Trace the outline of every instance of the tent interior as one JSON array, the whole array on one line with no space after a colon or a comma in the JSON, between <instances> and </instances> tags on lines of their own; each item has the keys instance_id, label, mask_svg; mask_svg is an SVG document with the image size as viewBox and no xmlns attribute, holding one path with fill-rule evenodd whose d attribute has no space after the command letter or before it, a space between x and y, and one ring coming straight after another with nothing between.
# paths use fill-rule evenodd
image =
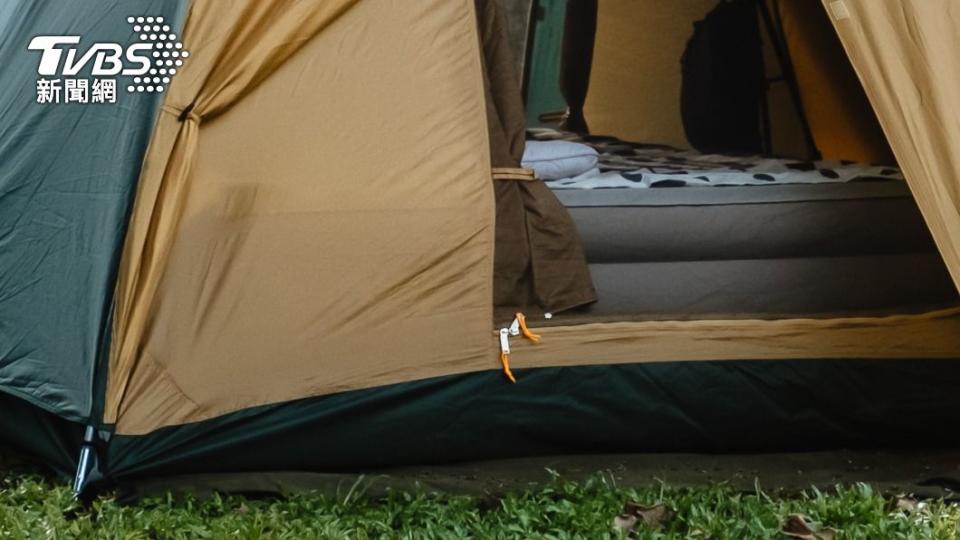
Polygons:
<instances>
[{"instance_id":1,"label":"tent interior","mask_svg":"<svg viewBox=\"0 0 960 540\"><path fill-rule=\"evenodd\" d=\"M540 174L569 212L581 237L598 300L537 324L565 324L576 321L826 317L922 312L958 304L957 291L822 3L799 0L686 0L678 3L653 0L530 0L506 3L526 106L527 148L548 141L571 141L591 147L597 154L568 169ZM576 162L577 146L543 159Z\"/></svg>"}]
</instances>

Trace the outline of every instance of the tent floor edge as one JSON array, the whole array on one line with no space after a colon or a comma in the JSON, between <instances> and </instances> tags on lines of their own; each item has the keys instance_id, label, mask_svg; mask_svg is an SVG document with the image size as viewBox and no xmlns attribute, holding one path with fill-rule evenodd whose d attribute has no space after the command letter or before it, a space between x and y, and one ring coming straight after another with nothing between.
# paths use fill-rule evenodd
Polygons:
<instances>
[{"instance_id":1,"label":"tent floor edge","mask_svg":"<svg viewBox=\"0 0 960 540\"><path fill-rule=\"evenodd\" d=\"M508 384L499 370L453 375L257 407L196 423L167 427L142 435L113 434L102 460L116 485L165 476L276 471L377 473L385 468L552 455L631 453L758 453L868 448L960 448L960 434L941 429L960 414L954 390L960 385L960 359L911 360L809 359L646 363L526 369L517 370L518 384Z\"/></svg>"}]
</instances>

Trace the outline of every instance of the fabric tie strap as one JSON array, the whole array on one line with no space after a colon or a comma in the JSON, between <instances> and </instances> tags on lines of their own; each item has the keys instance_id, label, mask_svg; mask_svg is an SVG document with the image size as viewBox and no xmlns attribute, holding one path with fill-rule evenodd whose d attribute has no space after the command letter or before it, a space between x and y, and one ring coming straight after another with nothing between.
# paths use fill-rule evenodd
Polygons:
<instances>
[{"instance_id":1,"label":"fabric tie strap","mask_svg":"<svg viewBox=\"0 0 960 540\"><path fill-rule=\"evenodd\" d=\"M162 109L166 112L177 116L179 122L183 122L189 119L198 124L201 122L201 117L193 111L194 107L194 103L192 103L182 109L169 105L164 105Z\"/></svg>"},{"instance_id":2,"label":"fabric tie strap","mask_svg":"<svg viewBox=\"0 0 960 540\"><path fill-rule=\"evenodd\" d=\"M492 176L494 180L527 181L533 181L537 179L537 176L535 171L531 169L521 168L510 168L494 167L492 170Z\"/></svg>"}]
</instances>

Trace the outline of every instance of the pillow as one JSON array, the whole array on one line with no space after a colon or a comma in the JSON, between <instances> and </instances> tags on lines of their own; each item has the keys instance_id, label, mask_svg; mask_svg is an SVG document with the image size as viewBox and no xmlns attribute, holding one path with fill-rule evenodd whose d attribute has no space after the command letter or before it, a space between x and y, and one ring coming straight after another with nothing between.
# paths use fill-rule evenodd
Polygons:
<instances>
[{"instance_id":1,"label":"pillow","mask_svg":"<svg viewBox=\"0 0 960 540\"><path fill-rule=\"evenodd\" d=\"M577 176L590 170L596 166L598 161L598 152L590 146L578 143L566 141L527 141L522 160L522 166L529 169L533 169L542 180L553 180Z\"/></svg>"}]
</instances>

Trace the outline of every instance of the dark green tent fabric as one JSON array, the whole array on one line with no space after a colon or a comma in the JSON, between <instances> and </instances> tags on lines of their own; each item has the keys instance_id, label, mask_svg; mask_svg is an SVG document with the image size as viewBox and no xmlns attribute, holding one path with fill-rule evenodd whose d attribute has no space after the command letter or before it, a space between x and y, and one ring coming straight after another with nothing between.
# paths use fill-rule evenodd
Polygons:
<instances>
[{"instance_id":1,"label":"dark green tent fabric","mask_svg":"<svg viewBox=\"0 0 960 540\"><path fill-rule=\"evenodd\" d=\"M83 426L77 423L68 421L41 409L23 400L0 392L0 451L12 449L50 468L58 474L67 477L73 474L79 453Z\"/></svg>"},{"instance_id":2,"label":"dark green tent fabric","mask_svg":"<svg viewBox=\"0 0 960 540\"><path fill-rule=\"evenodd\" d=\"M124 46L137 40L128 16L162 16L178 33L188 2L183 0L87 0L80 2L32 0L5 0L0 7L0 208L0 392L10 393L67 419L82 420L91 413L95 365L106 350L106 327L114 282L114 274L129 208L161 94L126 92L130 77L103 77L117 80L116 103L36 103L40 52L27 50L32 37L40 35L80 36L79 55L96 42L114 42ZM85 79L92 85L91 62L75 76L44 76L48 80Z\"/></svg>"},{"instance_id":3,"label":"dark green tent fabric","mask_svg":"<svg viewBox=\"0 0 960 540\"><path fill-rule=\"evenodd\" d=\"M956 391L960 384L960 360L800 360L786 361L686 362L542 369L518 371L518 384L506 384L498 371L438 378L251 409L203 422L164 429L145 436L115 436L110 442L104 466L113 479L124 480L172 474L281 470L368 471L387 466L577 453L667 452L750 452L849 448L956 447L960 442L960 431L941 429L960 414Z\"/></svg>"}]
</instances>

